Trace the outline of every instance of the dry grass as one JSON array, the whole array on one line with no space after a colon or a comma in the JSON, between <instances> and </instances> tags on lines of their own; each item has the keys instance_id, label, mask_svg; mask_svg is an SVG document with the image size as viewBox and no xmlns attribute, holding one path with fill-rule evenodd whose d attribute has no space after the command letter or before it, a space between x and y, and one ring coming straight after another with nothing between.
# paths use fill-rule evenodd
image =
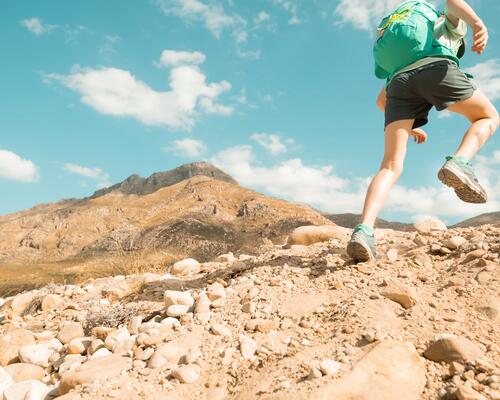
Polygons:
<instances>
[{"instance_id":1,"label":"dry grass","mask_svg":"<svg viewBox=\"0 0 500 400\"><path fill-rule=\"evenodd\" d=\"M82 283L92 278L100 278L109 276L141 274L146 272L161 273L168 271L169 267L178 257L163 251L150 251L137 251L125 252L115 255L110 254L96 259L54 263L50 264L0 264L0 297L7 297L27 290L31 290L51 284L67 284Z\"/></svg>"}]
</instances>

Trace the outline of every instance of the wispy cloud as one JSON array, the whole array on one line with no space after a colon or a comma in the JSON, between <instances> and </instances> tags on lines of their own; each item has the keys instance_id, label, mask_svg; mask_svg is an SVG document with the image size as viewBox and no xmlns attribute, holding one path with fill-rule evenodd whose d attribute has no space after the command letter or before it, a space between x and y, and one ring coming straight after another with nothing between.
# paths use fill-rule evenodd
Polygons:
<instances>
[{"instance_id":1,"label":"wispy cloud","mask_svg":"<svg viewBox=\"0 0 500 400\"><path fill-rule=\"evenodd\" d=\"M27 183L35 182L38 178L38 167L30 160L23 159L15 153L10 151L0 149L0 179L4 179L13 181L17 181Z\"/></svg>"},{"instance_id":2,"label":"wispy cloud","mask_svg":"<svg viewBox=\"0 0 500 400\"><path fill-rule=\"evenodd\" d=\"M205 63L206 58L205 54L197 51L193 52L182 51L168 50L168 49L163 51L160 57L160 61L156 64L159 66L171 66L186 65L190 64L197 65Z\"/></svg>"},{"instance_id":3,"label":"wispy cloud","mask_svg":"<svg viewBox=\"0 0 500 400\"><path fill-rule=\"evenodd\" d=\"M256 142L264 148L270 153L274 155L277 155L286 153L288 149L288 145L293 144L295 140L288 138L290 139L283 139L280 135L276 134L258 133L254 133L249 137Z\"/></svg>"},{"instance_id":4,"label":"wispy cloud","mask_svg":"<svg viewBox=\"0 0 500 400\"><path fill-rule=\"evenodd\" d=\"M104 39L104 43L99 47L99 53L102 54L112 54L116 52L115 48L113 47L121 40L120 36L116 35L106 35Z\"/></svg>"},{"instance_id":5,"label":"wispy cloud","mask_svg":"<svg viewBox=\"0 0 500 400\"><path fill-rule=\"evenodd\" d=\"M72 174L91 179L95 181L98 188L106 187L111 185L110 180L110 174L106 173L100 168L91 168L69 163L63 164L63 170Z\"/></svg>"},{"instance_id":6,"label":"wispy cloud","mask_svg":"<svg viewBox=\"0 0 500 400\"><path fill-rule=\"evenodd\" d=\"M222 4L218 2L211 2L208 4L199 0L156 0L162 11L167 15L174 15L179 17L188 22L200 22L218 39L224 30L230 31L236 42L241 43L247 41L247 20L237 14L230 15L226 13Z\"/></svg>"},{"instance_id":7,"label":"wispy cloud","mask_svg":"<svg viewBox=\"0 0 500 400\"><path fill-rule=\"evenodd\" d=\"M54 25L44 24L40 18L36 17L30 17L32 18L24 19L21 21L21 25L22 25L32 33L38 36L44 35L50 32L55 29L58 25Z\"/></svg>"},{"instance_id":8,"label":"wispy cloud","mask_svg":"<svg viewBox=\"0 0 500 400\"><path fill-rule=\"evenodd\" d=\"M481 63L477 64L472 67L466 69L466 72L468 72L474 76L474 80L478 86L492 102L493 101L500 99L500 59L491 59Z\"/></svg>"},{"instance_id":9,"label":"wispy cloud","mask_svg":"<svg viewBox=\"0 0 500 400\"><path fill-rule=\"evenodd\" d=\"M340 18L339 23L350 23L354 28L362 30L371 31L376 28L382 17L401 3L401 0L341 0L335 10L335 14Z\"/></svg>"},{"instance_id":10,"label":"wispy cloud","mask_svg":"<svg viewBox=\"0 0 500 400\"><path fill-rule=\"evenodd\" d=\"M170 152L183 157L197 157L206 152L206 147L203 141L189 138L185 138L187 139L175 140L171 146L164 148L165 151Z\"/></svg>"},{"instance_id":11,"label":"wispy cloud","mask_svg":"<svg viewBox=\"0 0 500 400\"><path fill-rule=\"evenodd\" d=\"M302 21L299 15L299 11L298 2L294 0L272 0L273 3L278 5L280 6L290 14L288 21L289 25L296 25L302 23Z\"/></svg>"},{"instance_id":12,"label":"wispy cloud","mask_svg":"<svg viewBox=\"0 0 500 400\"><path fill-rule=\"evenodd\" d=\"M126 117L133 118L147 125L186 129L191 129L201 113L209 114L228 115L233 112L233 108L217 102L219 95L231 89L231 84L225 80L215 83L207 83L205 75L197 65L180 65L171 69L169 73L170 91L157 91L136 77L128 71L112 67L95 69L76 67L70 75L52 74L45 75L45 81L56 81L80 94L82 102L100 113L120 117Z\"/></svg>"}]
</instances>

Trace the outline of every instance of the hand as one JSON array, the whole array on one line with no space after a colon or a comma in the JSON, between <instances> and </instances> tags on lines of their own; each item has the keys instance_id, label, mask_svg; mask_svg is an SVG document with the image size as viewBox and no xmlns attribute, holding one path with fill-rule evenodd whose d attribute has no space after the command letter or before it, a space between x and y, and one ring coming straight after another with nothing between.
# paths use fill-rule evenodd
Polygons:
<instances>
[{"instance_id":1,"label":"hand","mask_svg":"<svg viewBox=\"0 0 500 400\"><path fill-rule=\"evenodd\" d=\"M483 53L486 47L489 37L487 29L483 22L481 20L477 22L472 26L473 32L473 45L471 50L479 54Z\"/></svg>"},{"instance_id":2,"label":"hand","mask_svg":"<svg viewBox=\"0 0 500 400\"><path fill-rule=\"evenodd\" d=\"M418 128L415 129L414 129L410 132L410 136L412 136L417 144L419 144L423 143L427 141L427 135L422 129Z\"/></svg>"}]
</instances>

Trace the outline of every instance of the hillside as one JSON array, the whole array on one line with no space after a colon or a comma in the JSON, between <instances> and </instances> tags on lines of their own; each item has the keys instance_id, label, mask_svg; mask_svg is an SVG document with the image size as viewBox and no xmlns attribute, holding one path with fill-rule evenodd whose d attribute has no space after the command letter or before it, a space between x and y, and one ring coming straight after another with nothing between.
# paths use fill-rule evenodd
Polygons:
<instances>
[{"instance_id":1,"label":"hillside","mask_svg":"<svg viewBox=\"0 0 500 400\"><path fill-rule=\"evenodd\" d=\"M497 226L500 226L500 212L490 212L492 213L487 213L459 222L451 227L474 227L482 225L489 224Z\"/></svg>"},{"instance_id":2,"label":"hillside","mask_svg":"<svg viewBox=\"0 0 500 400\"><path fill-rule=\"evenodd\" d=\"M5 390L5 399L62 400L126 399L140 400L311 400L483 400L500 398L500 298L500 227L485 226L476 228L415 232L378 231L380 260L353 266L344 253L349 230L338 228L338 236L329 241L310 245L276 246L255 255L223 255L213 262L198 263L192 260L171 266L156 274L150 273L90 280L81 285L51 285L0 301L0 390Z\"/></svg>"}]
</instances>

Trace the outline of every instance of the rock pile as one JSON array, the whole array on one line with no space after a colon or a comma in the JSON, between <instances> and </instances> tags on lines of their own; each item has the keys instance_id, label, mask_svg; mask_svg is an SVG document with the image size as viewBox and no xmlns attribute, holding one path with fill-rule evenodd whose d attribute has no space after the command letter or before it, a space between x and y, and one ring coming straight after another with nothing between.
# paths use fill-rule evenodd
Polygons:
<instances>
[{"instance_id":1,"label":"rock pile","mask_svg":"<svg viewBox=\"0 0 500 400\"><path fill-rule=\"evenodd\" d=\"M343 251L349 236L344 230L326 232L309 227L298 231L286 245L257 256L225 254L212 262L202 263L189 259L176 264L163 275L150 273L92 280L83 285L53 285L0 300L0 400L143 399L354 399L367 400L500 399L500 302L499 297L500 263L500 229L492 226L447 230L440 223L426 223L415 232L378 231L380 260L355 266Z\"/></svg>"}]
</instances>

